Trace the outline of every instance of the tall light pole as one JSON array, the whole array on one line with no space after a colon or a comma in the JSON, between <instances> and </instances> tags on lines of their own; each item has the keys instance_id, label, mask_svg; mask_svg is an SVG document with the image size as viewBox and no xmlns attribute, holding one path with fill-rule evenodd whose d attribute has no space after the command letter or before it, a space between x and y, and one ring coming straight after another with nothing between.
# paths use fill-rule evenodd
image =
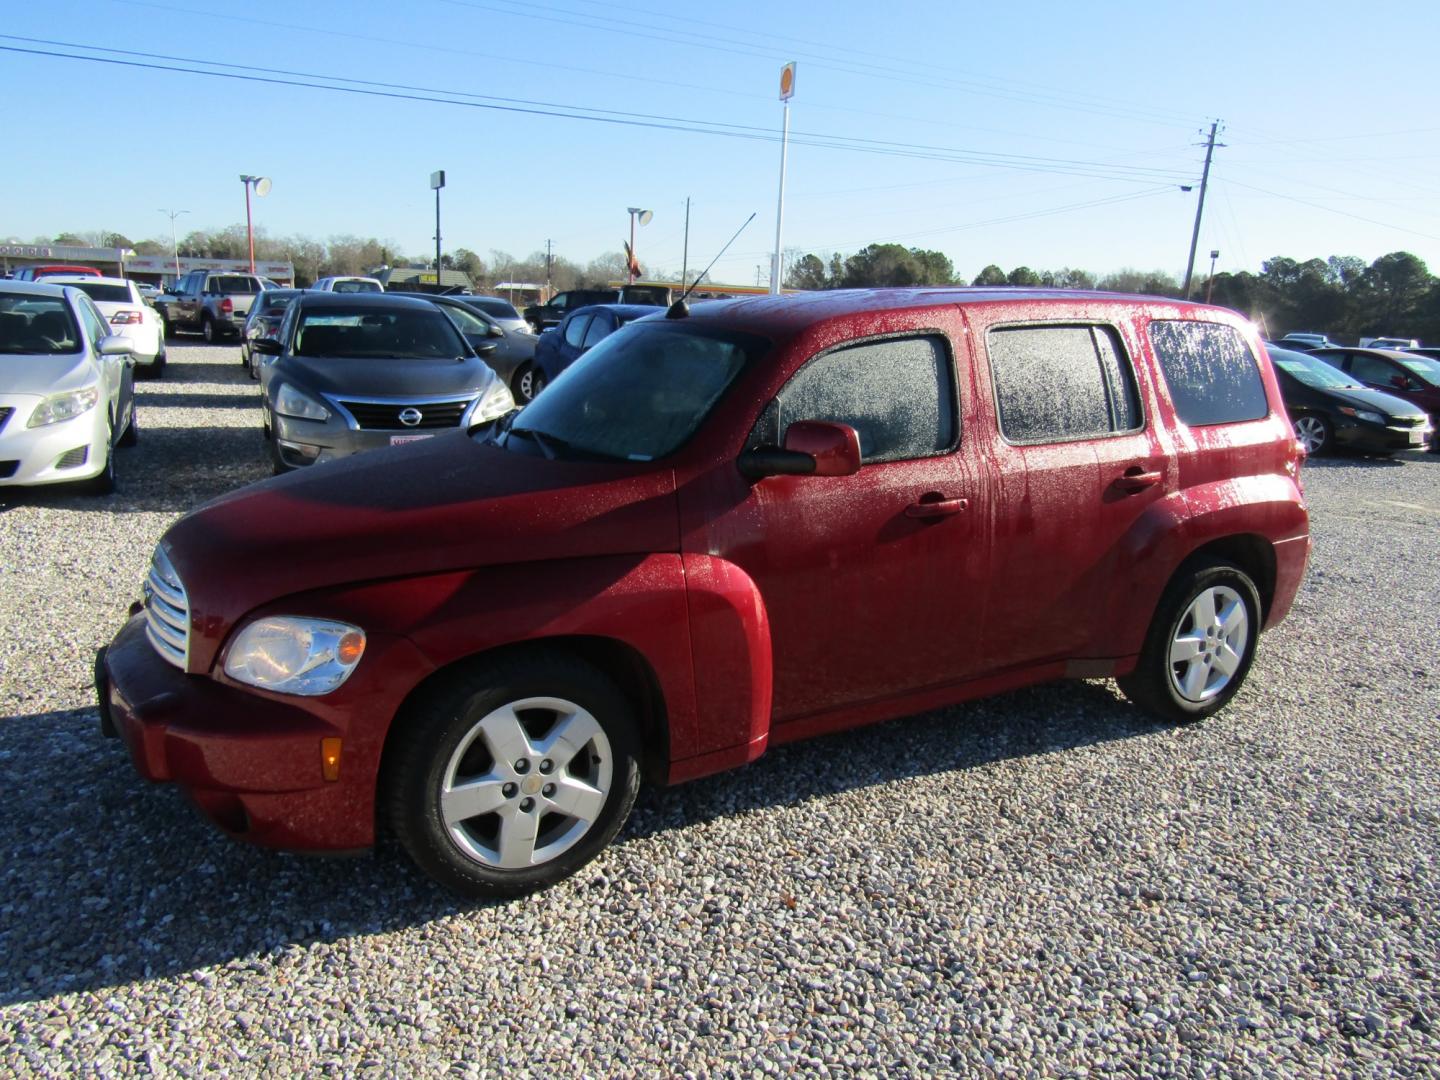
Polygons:
<instances>
[{"instance_id":1,"label":"tall light pole","mask_svg":"<svg viewBox=\"0 0 1440 1080\"><path fill-rule=\"evenodd\" d=\"M641 226L647 225L653 218L653 211L630 207L628 211L630 218L630 236L628 248L627 279L629 283L634 283L636 276L637 259L635 252L635 233L637 216Z\"/></svg>"},{"instance_id":2,"label":"tall light pole","mask_svg":"<svg viewBox=\"0 0 1440 1080\"><path fill-rule=\"evenodd\" d=\"M1218 249L1212 249L1210 253L1210 269L1207 283L1206 298L1206 303L1210 304L1212 299L1216 260L1218 259L1220 253Z\"/></svg>"},{"instance_id":3,"label":"tall light pole","mask_svg":"<svg viewBox=\"0 0 1440 1080\"><path fill-rule=\"evenodd\" d=\"M180 270L178 252L178 241L175 223L177 216L191 212L185 209L175 210L160 207L157 211L170 217L172 228L172 247L174 259L175 279L178 283L180 276Z\"/></svg>"},{"instance_id":4,"label":"tall light pole","mask_svg":"<svg viewBox=\"0 0 1440 1080\"><path fill-rule=\"evenodd\" d=\"M433 172L430 177L430 188L435 191L436 205L436 230L435 234L436 254L436 287L443 285L441 261L441 255L442 247L441 242L440 191L445 185L446 178L444 169Z\"/></svg>"},{"instance_id":5,"label":"tall light pole","mask_svg":"<svg viewBox=\"0 0 1440 1080\"><path fill-rule=\"evenodd\" d=\"M267 196L273 184L268 177L245 175L241 175L240 178L245 188L246 200L247 232L249 255L249 268L251 275L255 273L254 244L250 194L253 186L256 196L261 197Z\"/></svg>"},{"instance_id":6,"label":"tall light pole","mask_svg":"<svg viewBox=\"0 0 1440 1080\"><path fill-rule=\"evenodd\" d=\"M779 295L781 291L781 281L783 272L782 259L782 233L786 171L788 154L789 110L789 100L794 94L796 63L792 61L782 67L780 82L780 99L783 105L782 149L777 207L775 248L771 266L770 295Z\"/></svg>"},{"instance_id":7,"label":"tall light pole","mask_svg":"<svg viewBox=\"0 0 1440 1080\"><path fill-rule=\"evenodd\" d=\"M1190 300L1193 270L1209 175L1214 150L1218 144L1215 141L1221 122L1217 120L1212 123L1206 144L1206 153L1201 182L1183 290L1183 299Z\"/></svg>"}]
</instances>

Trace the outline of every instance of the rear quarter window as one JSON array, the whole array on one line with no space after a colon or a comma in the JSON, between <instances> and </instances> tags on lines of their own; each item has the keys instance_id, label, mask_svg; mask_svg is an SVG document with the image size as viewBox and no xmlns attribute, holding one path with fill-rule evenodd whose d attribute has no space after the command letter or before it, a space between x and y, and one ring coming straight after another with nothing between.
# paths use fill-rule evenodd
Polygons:
<instances>
[{"instance_id":1,"label":"rear quarter window","mask_svg":"<svg viewBox=\"0 0 1440 1080\"><path fill-rule=\"evenodd\" d=\"M1148 332L1179 419L1189 426L1206 426L1262 419L1270 412L1257 360L1241 333L1231 326L1200 321L1158 320L1150 323Z\"/></svg>"}]
</instances>

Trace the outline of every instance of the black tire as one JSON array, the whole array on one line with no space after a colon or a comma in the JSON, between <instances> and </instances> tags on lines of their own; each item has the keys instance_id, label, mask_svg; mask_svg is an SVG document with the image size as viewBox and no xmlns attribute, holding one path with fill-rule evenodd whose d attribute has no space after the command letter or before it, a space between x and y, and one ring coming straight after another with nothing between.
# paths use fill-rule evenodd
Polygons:
<instances>
[{"instance_id":1,"label":"black tire","mask_svg":"<svg viewBox=\"0 0 1440 1080\"><path fill-rule=\"evenodd\" d=\"M163 342L160 349L151 365L146 369L145 376L148 379L159 380L163 377L168 361L167 354Z\"/></svg>"},{"instance_id":2,"label":"black tire","mask_svg":"<svg viewBox=\"0 0 1440 1080\"><path fill-rule=\"evenodd\" d=\"M285 463L277 440L273 436L273 431L267 434L267 445L272 467L272 474L278 476L293 471L292 467Z\"/></svg>"},{"instance_id":3,"label":"black tire","mask_svg":"<svg viewBox=\"0 0 1440 1080\"><path fill-rule=\"evenodd\" d=\"M204 340L207 344L214 344L220 339L213 320L209 315L202 316L201 327L201 333Z\"/></svg>"},{"instance_id":4,"label":"black tire","mask_svg":"<svg viewBox=\"0 0 1440 1080\"><path fill-rule=\"evenodd\" d=\"M532 363L526 362L519 367L512 377L511 385L512 395L516 403L522 405L527 403L535 397L534 379L537 373Z\"/></svg>"},{"instance_id":5,"label":"black tire","mask_svg":"<svg viewBox=\"0 0 1440 1080\"><path fill-rule=\"evenodd\" d=\"M117 446L129 448L137 445L139 438L137 414L133 398L132 397L129 420L126 429L117 442Z\"/></svg>"},{"instance_id":6,"label":"black tire","mask_svg":"<svg viewBox=\"0 0 1440 1080\"><path fill-rule=\"evenodd\" d=\"M1322 456L1334 450L1334 429L1329 420L1322 416L1308 413L1297 415L1291 425L1297 440L1306 448L1308 456Z\"/></svg>"},{"instance_id":7,"label":"black tire","mask_svg":"<svg viewBox=\"0 0 1440 1080\"><path fill-rule=\"evenodd\" d=\"M1222 709L1242 686L1255 656L1263 613L1257 588L1249 576L1236 565L1216 559L1198 558L1183 564L1169 583L1155 612L1134 672L1117 680L1122 690L1133 703L1169 721L1180 723L1202 719ZM1245 606L1246 638L1238 652L1232 648L1226 655L1238 655L1238 664L1221 687L1203 692L1209 696L1186 695L1178 684L1177 668L1183 665L1189 674L1192 662L1172 662L1172 647L1183 634L1211 651L1205 656L1219 656L1224 636L1207 639L1193 623L1192 607L1203 593L1218 589L1234 596ZM1206 665L1203 671L1215 672L1204 656L1192 663Z\"/></svg>"},{"instance_id":8,"label":"black tire","mask_svg":"<svg viewBox=\"0 0 1440 1080\"><path fill-rule=\"evenodd\" d=\"M116 489L117 483L113 437L113 420L102 447L106 454L106 462L101 474L76 484L86 495L101 496L112 494Z\"/></svg>"},{"instance_id":9,"label":"black tire","mask_svg":"<svg viewBox=\"0 0 1440 1080\"><path fill-rule=\"evenodd\" d=\"M473 898L515 897L546 887L574 874L610 843L628 818L638 791L640 777L638 741L631 703L612 681L599 670L564 653L538 652L529 655L477 662L421 693L396 720L382 770L380 798L387 825L420 868L456 893ZM560 699L584 710L597 722L599 734L568 762L501 761L483 730L506 705L538 699ZM498 772L512 780L504 789L499 809L474 815L455 827L469 849L451 833L442 816L440 793L451 765L458 771L476 767L487 776ZM590 820L547 809L555 784L543 782L543 773L561 781L574 778L604 795L594 797L600 808ZM536 835L519 849L535 855L535 846L557 846L556 853L538 864L512 869L495 865L506 841L502 826L506 815L521 826L529 824ZM522 707L526 747L544 737L546 722L562 723L565 713ZM487 828L496 847L485 857Z\"/></svg>"},{"instance_id":10,"label":"black tire","mask_svg":"<svg viewBox=\"0 0 1440 1080\"><path fill-rule=\"evenodd\" d=\"M162 316L163 337L168 341L178 339L178 331L169 318Z\"/></svg>"},{"instance_id":11,"label":"black tire","mask_svg":"<svg viewBox=\"0 0 1440 1080\"><path fill-rule=\"evenodd\" d=\"M532 400L540 394L549 383L543 371L537 369L533 372L532 383Z\"/></svg>"}]
</instances>

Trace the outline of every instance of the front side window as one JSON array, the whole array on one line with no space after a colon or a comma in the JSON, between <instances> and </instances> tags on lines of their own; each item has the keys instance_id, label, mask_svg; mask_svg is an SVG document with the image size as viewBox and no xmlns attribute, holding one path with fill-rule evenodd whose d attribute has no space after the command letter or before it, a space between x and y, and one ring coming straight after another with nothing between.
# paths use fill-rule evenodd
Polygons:
<instances>
[{"instance_id":1,"label":"front side window","mask_svg":"<svg viewBox=\"0 0 1440 1080\"><path fill-rule=\"evenodd\" d=\"M567 324L564 333L565 343L575 348L580 348L588 327L593 317L582 314L571 318Z\"/></svg>"},{"instance_id":2,"label":"front side window","mask_svg":"<svg viewBox=\"0 0 1440 1080\"><path fill-rule=\"evenodd\" d=\"M1388 385L1395 370L1387 362L1378 358L1362 354L1352 354L1352 362L1349 368L1353 375L1365 382Z\"/></svg>"},{"instance_id":3,"label":"front side window","mask_svg":"<svg viewBox=\"0 0 1440 1080\"><path fill-rule=\"evenodd\" d=\"M546 457L572 457L626 461L651 461L673 453L694 434L741 371L769 348L767 340L749 335L699 327L694 323L645 320L621 329L584 354L518 414L502 436L505 448L524 443L526 453L542 452Z\"/></svg>"},{"instance_id":4,"label":"front side window","mask_svg":"<svg viewBox=\"0 0 1440 1080\"><path fill-rule=\"evenodd\" d=\"M775 429L783 433L790 424L802 420L821 420L847 424L857 429L864 464L924 457L945 452L955 444L957 426L954 389L947 346L937 335L871 341L838 349L813 358L787 383L776 399Z\"/></svg>"},{"instance_id":5,"label":"front side window","mask_svg":"<svg viewBox=\"0 0 1440 1080\"><path fill-rule=\"evenodd\" d=\"M85 296L80 305L81 318L92 344L98 348L99 343L102 339L110 334L109 326L104 317L89 298Z\"/></svg>"},{"instance_id":6,"label":"front side window","mask_svg":"<svg viewBox=\"0 0 1440 1080\"><path fill-rule=\"evenodd\" d=\"M1261 419L1269 414L1269 406L1257 361L1243 336L1234 327L1202 321L1156 320L1150 323L1148 333L1167 382L1178 418L1189 426L1205 426Z\"/></svg>"},{"instance_id":7,"label":"front side window","mask_svg":"<svg viewBox=\"0 0 1440 1080\"><path fill-rule=\"evenodd\" d=\"M988 335L988 348L1002 435L1013 443L1036 443L1100 437L1139 429L1144 424L1131 365L1113 327L1088 325L1044 325L995 329Z\"/></svg>"},{"instance_id":8,"label":"front side window","mask_svg":"<svg viewBox=\"0 0 1440 1080\"><path fill-rule=\"evenodd\" d=\"M1424 382L1433 387L1440 387L1440 361L1427 356L1407 356L1398 361L1401 365Z\"/></svg>"},{"instance_id":9,"label":"front side window","mask_svg":"<svg viewBox=\"0 0 1440 1080\"><path fill-rule=\"evenodd\" d=\"M592 318L589 326L582 340L581 349L588 349L599 343L614 329L611 317L604 313L596 313Z\"/></svg>"}]
</instances>

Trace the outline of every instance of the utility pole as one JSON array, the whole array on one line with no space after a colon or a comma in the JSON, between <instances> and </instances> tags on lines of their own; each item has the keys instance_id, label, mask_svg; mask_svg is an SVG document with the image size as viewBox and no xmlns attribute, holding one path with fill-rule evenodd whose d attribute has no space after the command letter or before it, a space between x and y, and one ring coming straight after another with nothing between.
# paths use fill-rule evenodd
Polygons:
<instances>
[{"instance_id":1,"label":"utility pole","mask_svg":"<svg viewBox=\"0 0 1440 1080\"><path fill-rule=\"evenodd\" d=\"M682 272L680 284L682 295L687 286L688 260L688 235L690 212L690 197L687 196L686 202L684 236L682 251Z\"/></svg>"},{"instance_id":2,"label":"utility pole","mask_svg":"<svg viewBox=\"0 0 1440 1080\"><path fill-rule=\"evenodd\" d=\"M1217 120L1212 123L1206 145L1206 154L1191 241L1183 290L1183 299L1190 300L1194 265L1210 168L1214 150L1217 145L1215 141L1221 121Z\"/></svg>"},{"instance_id":3,"label":"utility pole","mask_svg":"<svg viewBox=\"0 0 1440 1080\"><path fill-rule=\"evenodd\" d=\"M552 277L552 241L547 238L546 245L546 287L547 299L550 293Z\"/></svg>"}]
</instances>

